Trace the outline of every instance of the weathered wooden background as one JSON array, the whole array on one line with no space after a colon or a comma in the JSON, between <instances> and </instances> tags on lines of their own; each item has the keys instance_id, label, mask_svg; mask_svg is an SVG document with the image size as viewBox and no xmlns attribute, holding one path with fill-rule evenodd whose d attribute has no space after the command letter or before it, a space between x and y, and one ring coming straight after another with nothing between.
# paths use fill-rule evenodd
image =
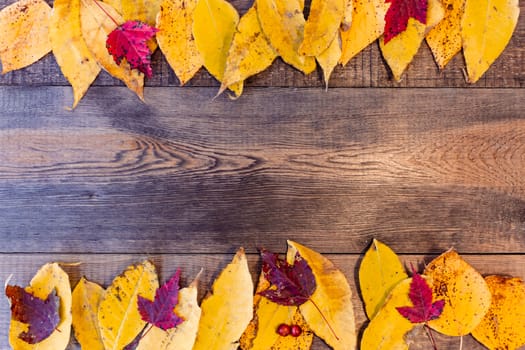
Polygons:
<instances>
[{"instance_id":1,"label":"weathered wooden background","mask_svg":"<svg viewBox=\"0 0 525 350\"><path fill-rule=\"evenodd\" d=\"M148 258L155 262L164 280L181 265L185 284L204 266L200 295L240 245L248 250L254 280L258 272L257 247L284 252L286 239L295 240L328 255L345 273L354 289L359 331L366 322L355 284L359 258L374 236L400 252L405 262L427 263L433 256L453 247L484 274L500 273L525 277L525 61L524 56L525 22L522 18L507 50L476 85L465 84L462 57L458 55L445 71L439 73L425 44L400 83L392 81L375 43L344 67L336 69L326 93L319 70L308 77L277 60L271 69L249 80L243 96L234 102L224 95L214 100L218 85L204 70L183 89L159 52L154 55L154 77L147 82L145 104L104 72L73 113L65 108L73 103L71 90L50 54L29 68L0 76L0 281L13 274L12 283L26 284L41 264L51 261L82 262L79 266L67 266L73 286L82 275L106 285L129 264ZM7 336L9 310L6 298L0 304L0 349L8 349ZM440 337L440 348L458 348L460 339ZM468 336L463 345L466 350L483 348ZM242 13L250 6L247 0L231 1ZM420 336L421 349L427 346L425 335ZM327 348L318 339L314 349ZM0 0L1 8L13 1Z\"/></svg>"}]
</instances>

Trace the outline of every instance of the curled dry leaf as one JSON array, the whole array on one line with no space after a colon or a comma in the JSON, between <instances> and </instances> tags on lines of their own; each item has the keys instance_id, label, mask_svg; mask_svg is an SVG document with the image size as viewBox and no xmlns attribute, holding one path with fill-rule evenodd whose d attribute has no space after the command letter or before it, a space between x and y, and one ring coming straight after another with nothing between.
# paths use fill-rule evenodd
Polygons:
<instances>
[{"instance_id":1,"label":"curled dry leaf","mask_svg":"<svg viewBox=\"0 0 525 350\"><path fill-rule=\"evenodd\" d=\"M43 0L21 0L6 7L0 11L0 31L2 34L0 37L0 58L2 62L2 73L6 73L10 71L19 69L30 65L38 60L51 51L51 44L49 38L49 25L51 9L47 3Z\"/></svg>"},{"instance_id":2,"label":"curled dry leaf","mask_svg":"<svg viewBox=\"0 0 525 350\"><path fill-rule=\"evenodd\" d=\"M101 286L82 277L73 291L72 296L72 322L75 336L81 346L82 349L97 350L104 350L104 346L102 342L99 331L97 315L99 304L104 294L104 290Z\"/></svg>"}]
</instances>

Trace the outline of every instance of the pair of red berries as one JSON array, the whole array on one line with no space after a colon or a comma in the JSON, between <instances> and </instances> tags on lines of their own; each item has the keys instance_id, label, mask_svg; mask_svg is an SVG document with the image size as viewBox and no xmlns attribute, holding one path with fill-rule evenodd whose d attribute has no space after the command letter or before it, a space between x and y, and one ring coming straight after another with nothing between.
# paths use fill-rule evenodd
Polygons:
<instances>
[{"instance_id":1,"label":"pair of red berries","mask_svg":"<svg viewBox=\"0 0 525 350\"><path fill-rule=\"evenodd\" d=\"M288 325L283 323L279 325L276 331L279 335L284 337L290 335L294 337L298 337L300 336L302 332L302 328L296 324L292 325Z\"/></svg>"}]
</instances>

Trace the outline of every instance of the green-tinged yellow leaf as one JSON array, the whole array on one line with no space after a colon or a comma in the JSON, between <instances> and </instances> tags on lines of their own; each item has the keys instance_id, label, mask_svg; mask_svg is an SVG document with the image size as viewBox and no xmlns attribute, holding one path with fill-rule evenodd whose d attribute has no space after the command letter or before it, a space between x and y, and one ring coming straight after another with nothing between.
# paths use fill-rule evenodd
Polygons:
<instances>
[{"instance_id":1,"label":"green-tinged yellow leaf","mask_svg":"<svg viewBox=\"0 0 525 350\"><path fill-rule=\"evenodd\" d=\"M99 303L104 294L104 290L101 286L82 277L73 291L72 296L72 320L73 328L75 332L75 336L81 346L82 349L97 350L104 350L104 345L100 336L97 316Z\"/></svg>"},{"instance_id":2,"label":"green-tinged yellow leaf","mask_svg":"<svg viewBox=\"0 0 525 350\"><path fill-rule=\"evenodd\" d=\"M408 278L403 265L397 255L389 247L378 240L374 239L370 247L365 254L359 268L359 282L362 298L364 302L366 314L371 321L383 305L387 297L391 291L399 282Z\"/></svg>"},{"instance_id":3,"label":"green-tinged yellow leaf","mask_svg":"<svg viewBox=\"0 0 525 350\"><path fill-rule=\"evenodd\" d=\"M233 350L238 348L238 341L252 318L253 314L253 295L254 289L245 254L244 249L240 248L230 264L228 264L214 282L211 294L202 302L201 306L202 312L194 350Z\"/></svg>"},{"instance_id":4,"label":"green-tinged yellow leaf","mask_svg":"<svg viewBox=\"0 0 525 350\"><path fill-rule=\"evenodd\" d=\"M226 62L226 67L219 94L223 92L228 87L236 83L242 82L247 78L260 72L269 67L277 56L277 54L268 42L263 34L257 15L256 9L253 5L244 16L240 20L230 48Z\"/></svg>"},{"instance_id":5,"label":"green-tinged yellow leaf","mask_svg":"<svg viewBox=\"0 0 525 350\"><path fill-rule=\"evenodd\" d=\"M342 55L340 61L344 66L351 59L383 34L385 23L385 16L390 4L387 3L383 0L363 0L353 2L352 22L349 29L341 32L342 48Z\"/></svg>"},{"instance_id":6,"label":"green-tinged yellow leaf","mask_svg":"<svg viewBox=\"0 0 525 350\"><path fill-rule=\"evenodd\" d=\"M466 0L464 13L461 24L461 34L463 42L463 51L466 63L469 83L474 83L481 77L502 52L508 43L517 24L520 10L518 0Z\"/></svg>"},{"instance_id":7,"label":"green-tinged yellow leaf","mask_svg":"<svg viewBox=\"0 0 525 350\"><path fill-rule=\"evenodd\" d=\"M105 14L99 6L94 2L98 0L81 0L81 15L82 33L88 48L101 66L111 75L123 81L129 89L133 91L143 100L144 74L140 73L137 69L131 69L129 63L124 60L118 66L106 48L106 39L110 32L114 30L117 26L109 16ZM108 14L119 23L123 22L122 18L116 11L116 10L107 4L99 1L98 4L103 7Z\"/></svg>"},{"instance_id":8,"label":"green-tinged yellow leaf","mask_svg":"<svg viewBox=\"0 0 525 350\"><path fill-rule=\"evenodd\" d=\"M489 309L491 301L491 294L486 282L478 272L460 257L456 251L450 250L441 255L428 264L425 270L425 274L429 277L432 282L432 286L435 297L435 300L441 299L445 300L445 305L442 313L439 318L429 321L428 325L435 330L447 335L456 336L461 336L469 333L474 330Z\"/></svg>"},{"instance_id":9,"label":"green-tinged yellow leaf","mask_svg":"<svg viewBox=\"0 0 525 350\"><path fill-rule=\"evenodd\" d=\"M341 43L339 33L338 33L330 45L326 50L316 57L317 61L322 68L326 89L328 89L329 80L332 73L334 69L337 65L340 59L342 51L341 50Z\"/></svg>"},{"instance_id":10,"label":"green-tinged yellow leaf","mask_svg":"<svg viewBox=\"0 0 525 350\"><path fill-rule=\"evenodd\" d=\"M36 344L29 344L19 338L20 333L27 331L28 327L27 324L12 320L9 329L9 343L14 350L65 350L69 342L72 319L71 309L72 303L71 289L68 275L62 269L57 263L50 263L41 267L31 281L28 287L25 288L27 292L33 293L37 297L45 300L51 292L55 291L60 300L59 314L60 318L60 322L54 332L47 338Z\"/></svg>"},{"instance_id":11,"label":"green-tinged yellow leaf","mask_svg":"<svg viewBox=\"0 0 525 350\"><path fill-rule=\"evenodd\" d=\"M492 300L490 308L478 326L472 331L472 335L481 343L491 350L515 350L525 345L525 283L519 278L515 278L499 276L488 276L484 278L492 294Z\"/></svg>"},{"instance_id":12,"label":"green-tinged yellow leaf","mask_svg":"<svg viewBox=\"0 0 525 350\"><path fill-rule=\"evenodd\" d=\"M445 15L442 21L437 24L426 36L426 40L433 53L434 58L440 69L443 69L454 56L461 51L462 45L462 41L460 29L461 25L461 19L464 12L464 8L465 0L442 0L445 10Z\"/></svg>"},{"instance_id":13,"label":"green-tinged yellow leaf","mask_svg":"<svg viewBox=\"0 0 525 350\"><path fill-rule=\"evenodd\" d=\"M418 51L420 46L429 30L430 30L442 20L444 16L444 9L440 0L428 0L427 23L426 25L413 18L409 18L407 29L403 32L393 38L385 45L383 38L380 38L380 45L383 56L391 70L395 80L400 81L402 75Z\"/></svg>"},{"instance_id":14,"label":"green-tinged yellow leaf","mask_svg":"<svg viewBox=\"0 0 525 350\"><path fill-rule=\"evenodd\" d=\"M80 0L55 0L53 6L50 22L50 40L54 56L64 75L72 86L74 98L73 109L77 105L99 73L100 68L95 58L86 44L82 35L80 17L80 12L81 4Z\"/></svg>"},{"instance_id":15,"label":"green-tinged yellow leaf","mask_svg":"<svg viewBox=\"0 0 525 350\"><path fill-rule=\"evenodd\" d=\"M41 0L21 0L6 7L0 11L0 32L2 33L0 37L0 58L2 62L2 73L6 73L10 71L19 69L30 65L51 51L51 44L49 38L49 25L51 9L45 1Z\"/></svg>"},{"instance_id":16,"label":"green-tinged yellow leaf","mask_svg":"<svg viewBox=\"0 0 525 350\"><path fill-rule=\"evenodd\" d=\"M164 0L161 5L161 9L157 18L157 27L159 31L156 35L157 41L161 50L180 81L182 86L192 78L204 63L204 61L198 50L192 33L193 19L193 13L198 1L199 0Z\"/></svg>"},{"instance_id":17,"label":"green-tinged yellow leaf","mask_svg":"<svg viewBox=\"0 0 525 350\"><path fill-rule=\"evenodd\" d=\"M285 62L306 74L308 74L315 70L316 66L314 57L307 56L299 54L299 47L303 41L303 37L305 22L303 11L304 2L300 0L256 0L256 5L259 21L265 35L272 46Z\"/></svg>"},{"instance_id":18,"label":"green-tinged yellow leaf","mask_svg":"<svg viewBox=\"0 0 525 350\"><path fill-rule=\"evenodd\" d=\"M99 305L98 314L98 322L101 336L106 350L120 350L131 342L140 332L146 324L141 318L137 304L137 299L139 294L146 299L153 300L158 286L158 280L155 268L149 261L145 261L140 264L129 266L123 274L115 278L112 283L107 289Z\"/></svg>"},{"instance_id":19,"label":"green-tinged yellow leaf","mask_svg":"<svg viewBox=\"0 0 525 350\"><path fill-rule=\"evenodd\" d=\"M354 0L345 0L345 8L342 21L341 24L341 29L342 31L346 31L350 29L352 22L353 13L354 5Z\"/></svg>"}]
</instances>

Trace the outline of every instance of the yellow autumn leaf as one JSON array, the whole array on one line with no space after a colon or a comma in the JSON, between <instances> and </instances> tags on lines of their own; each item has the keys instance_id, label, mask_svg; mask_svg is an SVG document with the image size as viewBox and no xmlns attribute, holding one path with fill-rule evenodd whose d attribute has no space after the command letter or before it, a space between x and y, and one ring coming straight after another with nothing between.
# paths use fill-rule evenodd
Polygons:
<instances>
[{"instance_id":1,"label":"yellow autumn leaf","mask_svg":"<svg viewBox=\"0 0 525 350\"><path fill-rule=\"evenodd\" d=\"M194 350L232 350L237 349L239 339L252 318L253 314L253 295L254 289L252 279L249 271L244 249L240 248L231 263L226 266L214 282L211 293L201 304L202 312Z\"/></svg>"},{"instance_id":2,"label":"yellow autumn leaf","mask_svg":"<svg viewBox=\"0 0 525 350\"><path fill-rule=\"evenodd\" d=\"M354 0L345 0L345 8L342 21L341 22L341 31L346 31L350 29L352 22L353 13L354 5Z\"/></svg>"},{"instance_id":3,"label":"yellow autumn leaf","mask_svg":"<svg viewBox=\"0 0 525 350\"><path fill-rule=\"evenodd\" d=\"M80 0L54 0L53 9L50 22L50 40L54 56L64 75L72 86L74 98L73 109L77 105L99 73L100 68L95 58L86 44L82 35L80 17L80 11L81 5Z\"/></svg>"},{"instance_id":4,"label":"yellow autumn leaf","mask_svg":"<svg viewBox=\"0 0 525 350\"><path fill-rule=\"evenodd\" d=\"M306 74L308 74L315 70L316 66L314 57L299 54L299 47L303 41L303 37L305 22L303 13L304 1L300 0L256 0L256 5L259 21L266 37L274 49L282 58L287 63Z\"/></svg>"},{"instance_id":5,"label":"yellow autumn leaf","mask_svg":"<svg viewBox=\"0 0 525 350\"><path fill-rule=\"evenodd\" d=\"M351 299L352 293L349 285L343 273L334 266L332 262L324 257L320 254L293 241L288 241L288 248L287 257L288 263L292 263L297 252L308 264L312 271L316 281L316 288L309 301L299 306L300 311L310 328L329 345L335 350L354 349L356 344L355 321L353 307Z\"/></svg>"},{"instance_id":6,"label":"yellow autumn leaf","mask_svg":"<svg viewBox=\"0 0 525 350\"><path fill-rule=\"evenodd\" d=\"M430 262L425 269L425 275L429 277L432 282L433 291L436 299L441 299L445 300L445 305L442 313L439 318L429 321L428 324L433 329L446 335L456 336L460 336L468 334L477 326L488 310L491 302L491 294L486 282L481 275L477 271L461 258L457 252L453 250L449 250Z\"/></svg>"},{"instance_id":7,"label":"yellow autumn leaf","mask_svg":"<svg viewBox=\"0 0 525 350\"><path fill-rule=\"evenodd\" d=\"M342 53L340 63L346 65L348 61L380 37L383 33L385 25L385 16L390 4L382 0L363 0L353 2L352 22L349 29L341 32L342 48Z\"/></svg>"},{"instance_id":8,"label":"yellow autumn leaf","mask_svg":"<svg viewBox=\"0 0 525 350\"><path fill-rule=\"evenodd\" d=\"M379 38L380 46L383 56L391 70L395 80L400 81L402 75L418 51L421 44L429 30L430 30L442 20L444 16L444 9L440 0L428 0L427 23L426 25L413 18L409 18L406 30L393 38L385 45L384 38Z\"/></svg>"},{"instance_id":9,"label":"yellow autumn leaf","mask_svg":"<svg viewBox=\"0 0 525 350\"><path fill-rule=\"evenodd\" d=\"M508 43L517 24L520 10L518 0L466 0L465 5L465 9L461 23L461 33L463 44L463 51L466 63L469 83L474 83L483 75L493 62L497 59Z\"/></svg>"},{"instance_id":10,"label":"yellow autumn leaf","mask_svg":"<svg viewBox=\"0 0 525 350\"><path fill-rule=\"evenodd\" d=\"M443 69L456 54L460 52L462 47L461 29L461 20L464 10L465 0L442 0L445 10L445 15L442 21L437 24L433 29L429 31L426 37L426 40L433 54L434 58L440 69Z\"/></svg>"},{"instance_id":11,"label":"yellow autumn leaf","mask_svg":"<svg viewBox=\"0 0 525 350\"><path fill-rule=\"evenodd\" d=\"M304 27L304 35L303 40L299 48L299 53L308 56L318 56L329 48L339 30L340 25L343 21L347 5L345 0L312 0L309 15Z\"/></svg>"},{"instance_id":12,"label":"yellow autumn leaf","mask_svg":"<svg viewBox=\"0 0 525 350\"><path fill-rule=\"evenodd\" d=\"M323 75L326 89L328 89L329 80L332 73L339 61L342 53L341 48L341 43L339 33L337 33L329 47L323 52L320 55L316 56L316 59L323 71Z\"/></svg>"},{"instance_id":13,"label":"yellow autumn leaf","mask_svg":"<svg viewBox=\"0 0 525 350\"><path fill-rule=\"evenodd\" d=\"M107 36L118 26L113 21L95 2L96 0L80 0L81 4L81 15L82 33L87 46L100 65L111 75L123 81L129 89L136 93L141 100L143 100L144 75L136 69L132 69L127 61L123 60L119 66L115 61L112 56L108 51L106 45ZM119 23L123 23L122 17L118 14L114 8L102 2L98 1L98 3L113 19Z\"/></svg>"},{"instance_id":14,"label":"yellow autumn leaf","mask_svg":"<svg viewBox=\"0 0 525 350\"><path fill-rule=\"evenodd\" d=\"M57 327L49 337L36 344L29 344L25 342L18 337L20 333L27 331L27 324L12 320L11 321L9 332L9 343L14 350L59 350L66 349L69 342L72 319L71 311L72 303L71 289L68 274L56 263L48 263L40 268L30 282L29 286L25 288L26 291L32 293L38 298L45 299L52 291L56 291L57 295L60 300L59 313L60 321Z\"/></svg>"},{"instance_id":15,"label":"yellow autumn leaf","mask_svg":"<svg viewBox=\"0 0 525 350\"><path fill-rule=\"evenodd\" d=\"M100 336L97 315L99 303L104 294L104 290L101 286L82 277L73 291L72 296L72 322L75 335L82 349L97 350L104 350L104 345Z\"/></svg>"},{"instance_id":16,"label":"yellow autumn leaf","mask_svg":"<svg viewBox=\"0 0 525 350\"><path fill-rule=\"evenodd\" d=\"M204 61L205 68L220 82L222 82L226 66L226 62L228 54L239 19L239 15L233 6L225 0L199 0L195 8L193 16L193 34L196 45ZM241 82L228 86L238 97L242 94L243 83Z\"/></svg>"},{"instance_id":17,"label":"yellow autumn leaf","mask_svg":"<svg viewBox=\"0 0 525 350\"><path fill-rule=\"evenodd\" d=\"M101 336L106 350L120 350L131 342L140 332L146 324L142 319L138 310L137 301L138 295L150 300L154 299L155 293L158 287L158 280L155 268L149 261L145 261L140 264L129 266L123 274L115 278L104 294L104 296L100 302L97 316Z\"/></svg>"},{"instance_id":18,"label":"yellow autumn leaf","mask_svg":"<svg viewBox=\"0 0 525 350\"><path fill-rule=\"evenodd\" d=\"M491 350L515 350L525 345L525 283L519 278L515 278L500 276L486 276L485 280L492 294L492 300L490 308L480 323L471 333L478 341Z\"/></svg>"},{"instance_id":19,"label":"yellow autumn leaf","mask_svg":"<svg viewBox=\"0 0 525 350\"><path fill-rule=\"evenodd\" d=\"M2 73L6 73L10 71L19 69L30 65L38 60L51 51L51 44L49 38L49 22L51 13L51 9L47 3L43 0L21 0L6 7L0 11L0 31L2 34L0 37L0 58L2 62Z\"/></svg>"},{"instance_id":20,"label":"yellow autumn leaf","mask_svg":"<svg viewBox=\"0 0 525 350\"><path fill-rule=\"evenodd\" d=\"M104 2L108 4L112 7L123 17L124 21L133 20L137 20L145 23L151 26L155 26L157 14L159 13L162 0L104 0Z\"/></svg>"},{"instance_id":21,"label":"yellow autumn leaf","mask_svg":"<svg viewBox=\"0 0 525 350\"><path fill-rule=\"evenodd\" d=\"M158 44L166 59L180 81L180 85L184 85L193 77L203 64L204 61L198 50L192 33L193 19L193 13L198 1L199 0L164 0L161 5L161 9L157 17L157 27L159 31L156 35Z\"/></svg>"},{"instance_id":22,"label":"yellow autumn leaf","mask_svg":"<svg viewBox=\"0 0 525 350\"><path fill-rule=\"evenodd\" d=\"M227 56L226 66L221 86L218 94L222 93L226 88L236 83L242 82L247 78L260 72L269 67L277 56L277 54L273 49L264 36L258 19L256 10L253 5L240 20Z\"/></svg>"}]
</instances>

